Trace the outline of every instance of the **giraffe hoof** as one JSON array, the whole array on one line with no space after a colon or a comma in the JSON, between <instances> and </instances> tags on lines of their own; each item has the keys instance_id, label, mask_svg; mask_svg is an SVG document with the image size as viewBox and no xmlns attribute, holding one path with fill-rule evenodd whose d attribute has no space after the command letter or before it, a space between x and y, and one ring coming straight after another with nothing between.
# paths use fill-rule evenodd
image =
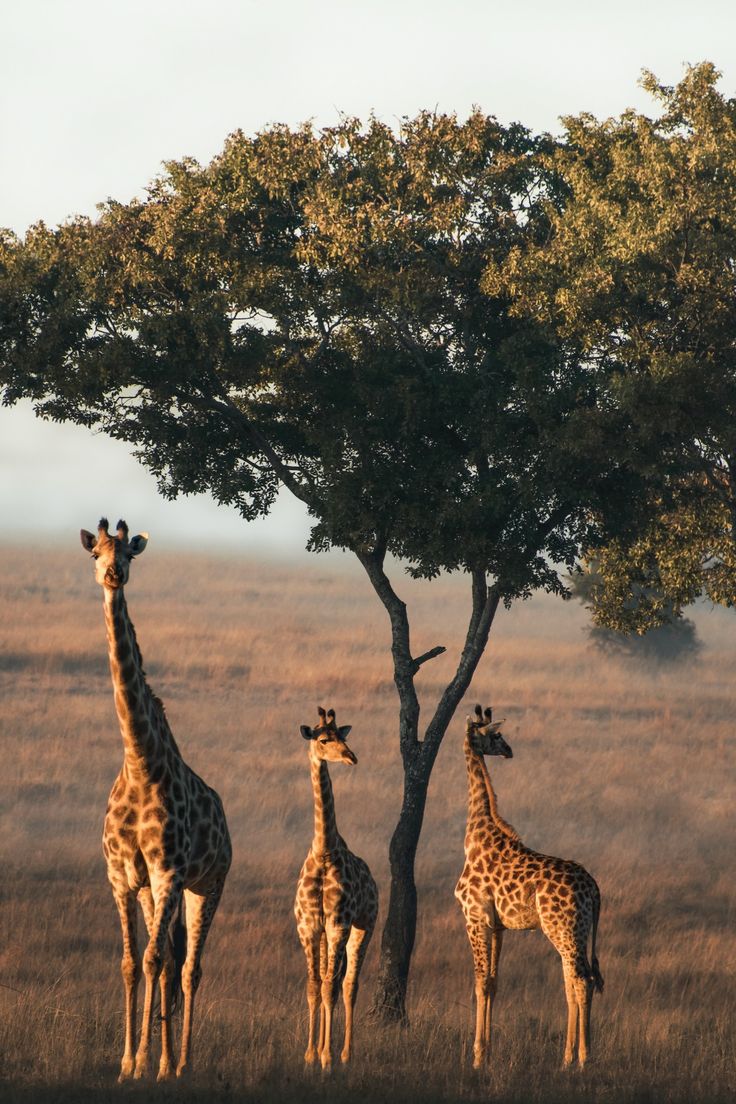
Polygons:
<instances>
[{"instance_id":1,"label":"giraffe hoof","mask_svg":"<svg viewBox=\"0 0 736 1104\"><path fill-rule=\"evenodd\" d=\"M175 1075L173 1068L168 1066L159 1069L157 1076L157 1081L160 1082L172 1080Z\"/></svg>"},{"instance_id":2,"label":"giraffe hoof","mask_svg":"<svg viewBox=\"0 0 736 1104\"><path fill-rule=\"evenodd\" d=\"M182 1079L186 1080L189 1076L190 1068L188 1064L180 1064L176 1071L176 1076L178 1079Z\"/></svg>"},{"instance_id":3,"label":"giraffe hoof","mask_svg":"<svg viewBox=\"0 0 736 1104\"><path fill-rule=\"evenodd\" d=\"M310 1066L315 1064L317 1060L318 1055L316 1049L309 1049L305 1052L304 1059L305 1064Z\"/></svg>"},{"instance_id":4,"label":"giraffe hoof","mask_svg":"<svg viewBox=\"0 0 736 1104\"><path fill-rule=\"evenodd\" d=\"M134 1079L138 1080L144 1077L148 1074L149 1066L149 1062L148 1055L144 1056L144 1057L136 1059L135 1069L133 1075Z\"/></svg>"}]
</instances>

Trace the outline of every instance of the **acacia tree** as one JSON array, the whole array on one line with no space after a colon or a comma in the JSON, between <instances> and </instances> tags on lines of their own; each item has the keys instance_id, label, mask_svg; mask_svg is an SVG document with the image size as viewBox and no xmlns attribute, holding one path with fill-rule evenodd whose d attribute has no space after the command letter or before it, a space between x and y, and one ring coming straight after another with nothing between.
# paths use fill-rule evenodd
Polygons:
<instances>
[{"instance_id":1,"label":"acacia tree","mask_svg":"<svg viewBox=\"0 0 736 1104\"><path fill-rule=\"evenodd\" d=\"M566 119L566 134L552 154L550 167L564 183L565 204L549 205L550 237L544 245L512 250L502 266L505 285L514 295L514 307L553 326L562 339L573 341L589 360L608 364L621 400L640 432L656 420L660 427L669 479L664 493L659 487L651 502L651 523L632 540L616 540L594 552L600 577L591 597L594 621L618 631L643 632L666 621L702 593L727 606L736 604L736 186L736 99L724 97L716 88L719 75L711 63L690 67L678 85L667 87L646 71L641 82L661 107L654 119L632 111L601 123L588 114Z\"/></svg>"},{"instance_id":2,"label":"acacia tree","mask_svg":"<svg viewBox=\"0 0 736 1104\"><path fill-rule=\"evenodd\" d=\"M96 222L80 218L52 231L38 224L22 242L5 238L0 256L2 379L6 404L30 395L40 416L91 425L132 444L167 496L204 491L239 509L245 520L268 512L281 486L305 503L313 521L311 548L341 547L355 554L389 617L404 787L402 804L389 846L391 884L374 1008L386 1018L403 1018L417 907L414 865L430 775L443 736L483 653L497 608L537 589L565 593L555 564L573 565L580 550L635 523L650 472L639 460L645 452L605 362L587 361L543 324L510 313L506 287L481 291L484 270L547 236L556 183L539 154L545 146L518 125L505 128L477 112L466 121L424 113L393 131L373 118L365 127L350 118L322 132L278 126L251 138L236 132L211 164L172 162L141 202L106 204ZM390 554L421 578L458 570L467 575L470 601L467 632L454 675L422 725L416 679L424 664L445 649L438 643L419 655L411 642L408 612L391 578Z\"/></svg>"}]
</instances>

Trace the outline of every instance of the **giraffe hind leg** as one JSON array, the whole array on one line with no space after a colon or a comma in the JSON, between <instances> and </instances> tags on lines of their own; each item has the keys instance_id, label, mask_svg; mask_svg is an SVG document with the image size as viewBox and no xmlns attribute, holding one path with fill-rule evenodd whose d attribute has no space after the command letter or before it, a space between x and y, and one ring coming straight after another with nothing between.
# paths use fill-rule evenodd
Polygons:
<instances>
[{"instance_id":1,"label":"giraffe hind leg","mask_svg":"<svg viewBox=\"0 0 736 1104\"><path fill-rule=\"evenodd\" d=\"M574 983L579 1017L578 1046L578 1064L581 1069L586 1065L590 1052L590 1025L593 983L589 975L591 971L586 971L585 976L577 976Z\"/></svg>"},{"instance_id":2,"label":"giraffe hind leg","mask_svg":"<svg viewBox=\"0 0 736 1104\"><path fill-rule=\"evenodd\" d=\"M590 1030L591 1008L594 983L587 961L582 955L575 960L563 959L563 970L568 1011L567 1032L563 1065L567 1069L574 1063L577 1048L578 1065L583 1068L588 1060L590 1052Z\"/></svg>"},{"instance_id":3,"label":"giraffe hind leg","mask_svg":"<svg viewBox=\"0 0 736 1104\"><path fill-rule=\"evenodd\" d=\"M565 1047L563 1061L564 1068L569 1068L574 1059L577 1039L579 1017L578 1006L574 982L574 971L572 966L567 962L563 960L563 972L565 992L567 1004L567 1026Z\"/></svg>"}]
</instances>

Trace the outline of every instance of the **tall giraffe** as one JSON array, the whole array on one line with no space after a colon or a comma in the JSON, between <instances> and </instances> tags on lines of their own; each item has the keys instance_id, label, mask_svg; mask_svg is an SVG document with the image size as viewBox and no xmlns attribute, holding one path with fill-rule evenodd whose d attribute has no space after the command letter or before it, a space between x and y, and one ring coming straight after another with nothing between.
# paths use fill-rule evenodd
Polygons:
<instances>
[{"instance_id":1,"label":"tall giraffe","mask_svg":"<svg viewBox=\"0 0 736 1104\"><path fill-rule=\"evenodd\" d=\"M344 972L343 997L345 1012L345 1033L341 1061L346 1064L351 1057L353 1015L361 966L373 932L378 910L377 887L366 863L351 852L337 830L332 789L327 762L355 764L358 759L345 743L352 726L336 726L334 709L327 712L319 707L319 723L313 728L303 724L299 730L308 744L311 777L314 799L314 838L299 877L295 905L298 934L307 959L307 996L309 1012L309 1031L305 1061L311 1065L319 1058L323 1069L328 1069L332 1063L331 1044L333 1012L340 980ZM319 1010L319 1035L317 1039L317 1014Z\"/></svg>"},{"instance_id":2,"label":"tall giraffe","mask_svg":"<svg viewBox=\"0 0 736 1104\"><path fill-rule=\"evenodd\" d=\"M116 536L109 533L107 518L100 519L97 536L81 529L81 543L94 559L97 582L102 586L114 699L124 746L124 762L111 791L103 831L103 849L107 864L107 872L121 920L123 944L122 970L126 1007L125 1045L119 1080L144 1075L150 1062L154 986L160 981L162 1033L159 1081L173 1076L171 1009L175 965L169 933L173 918L186 905L186 955L181 972L184 1007L181 1048L176 1076L189 1071L194 998L201 978L201 956L208 931L220 899L231 860L230 839L220 797L186 765L173 738L161 701L150 691L124 594L131 560L146 548L147 534L129 538L126 522L118 521ZM137 991L142 967L137 942L136 898L140 902L150 938L142 962L145 979L145 996L140 1041L135 1052Z\"/></svg>"},{"instance_id":3,"label":"tall giraffe","mask_svg":"<svg viewBox=\"0 0 736 1104\"><path fill-rule=\"evenodd\" d=\"M526 930L540 928L561 956L568 1013L564 1065L571 1065L578 1039L578 1062L583 1067L590 1050L590 1011L593 988L602 993L603 982L595 952L596 933L600 908L600 892L594 879L577 863L540 854L524 846L515 830L500 815L484 755L499 755L511 759L512 751L499 732L502 722L492 723L492 711L476 705L475 718L467 717L464 749L468 776L468 814L465 841L465 866L454 892L463 910L474 960L476 1008L474 1067L481 1067L490 1040L491 1020L503 934L505 929ZM587 939L592 930L592 967L587 958Z\"/></svg>"}]
</instances>

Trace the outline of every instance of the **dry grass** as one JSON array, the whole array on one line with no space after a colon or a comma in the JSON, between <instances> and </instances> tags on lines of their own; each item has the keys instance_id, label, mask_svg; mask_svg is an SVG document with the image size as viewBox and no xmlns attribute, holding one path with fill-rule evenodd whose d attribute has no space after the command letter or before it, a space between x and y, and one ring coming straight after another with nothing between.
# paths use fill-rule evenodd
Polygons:
<instances>
[{"instance_id":1,"label":"dry grass","mask_svg":"<svg viewBox=\"0 0 736 1104\"><path fill-rule=\"evenodd\" d=\"M356 770L333 771L340 828L354 849L367 859L387 899L386 849L400 801L395 699L387 651L388 625L365 580L340 562L315 560L307 567L164 554L152 547L134 568L128 596L151 682L166 704L173 729L188 760L224 797L235 848L234 868L209 941L195 1036L196 1077L187 1087L114 1086L122 1044L118 922L105 877L99 842L107 791L120 763L120 749L107 668L100 594L81 549L0 549L0 690L2 705L0 980L0 1090L4 1101L278 1100L579 1101L725 1101L734 1097L732 1017L734 960L733 895L733 616L703 611L696 616L705 645L699 664L665 671L636 669L598 656L586 646L581 609L542 598L500 615L468 704L490 698L504 715L516 758L493 768L502 811L534 848L580 860L599 880L604 900L599 950L607 990L593 1008L595 1061L584 1075L560 1073L565 1008L559 960L540 933L510 934L505 941L493 1068L479 1076L470 1071L472 962L453 888L462 865L465 795L461 716L456 719L437 761L418 861L420 923L410 998L411 1031L360 1030L377 961L377 945L369 952L359 1006L356 1064L326 1081L301 1069L305 1034L304 968L291 914L294 884L311 836L311 794L299 722L313 723L317 703L335 706L361 762ZM461 580L414 585L398 580L411 603L417 653L441 642L455 653L462 637L467 599ZM449 656L424 666L420 688L427 710L452 669Z\"/></svg>"}]
</instances>

